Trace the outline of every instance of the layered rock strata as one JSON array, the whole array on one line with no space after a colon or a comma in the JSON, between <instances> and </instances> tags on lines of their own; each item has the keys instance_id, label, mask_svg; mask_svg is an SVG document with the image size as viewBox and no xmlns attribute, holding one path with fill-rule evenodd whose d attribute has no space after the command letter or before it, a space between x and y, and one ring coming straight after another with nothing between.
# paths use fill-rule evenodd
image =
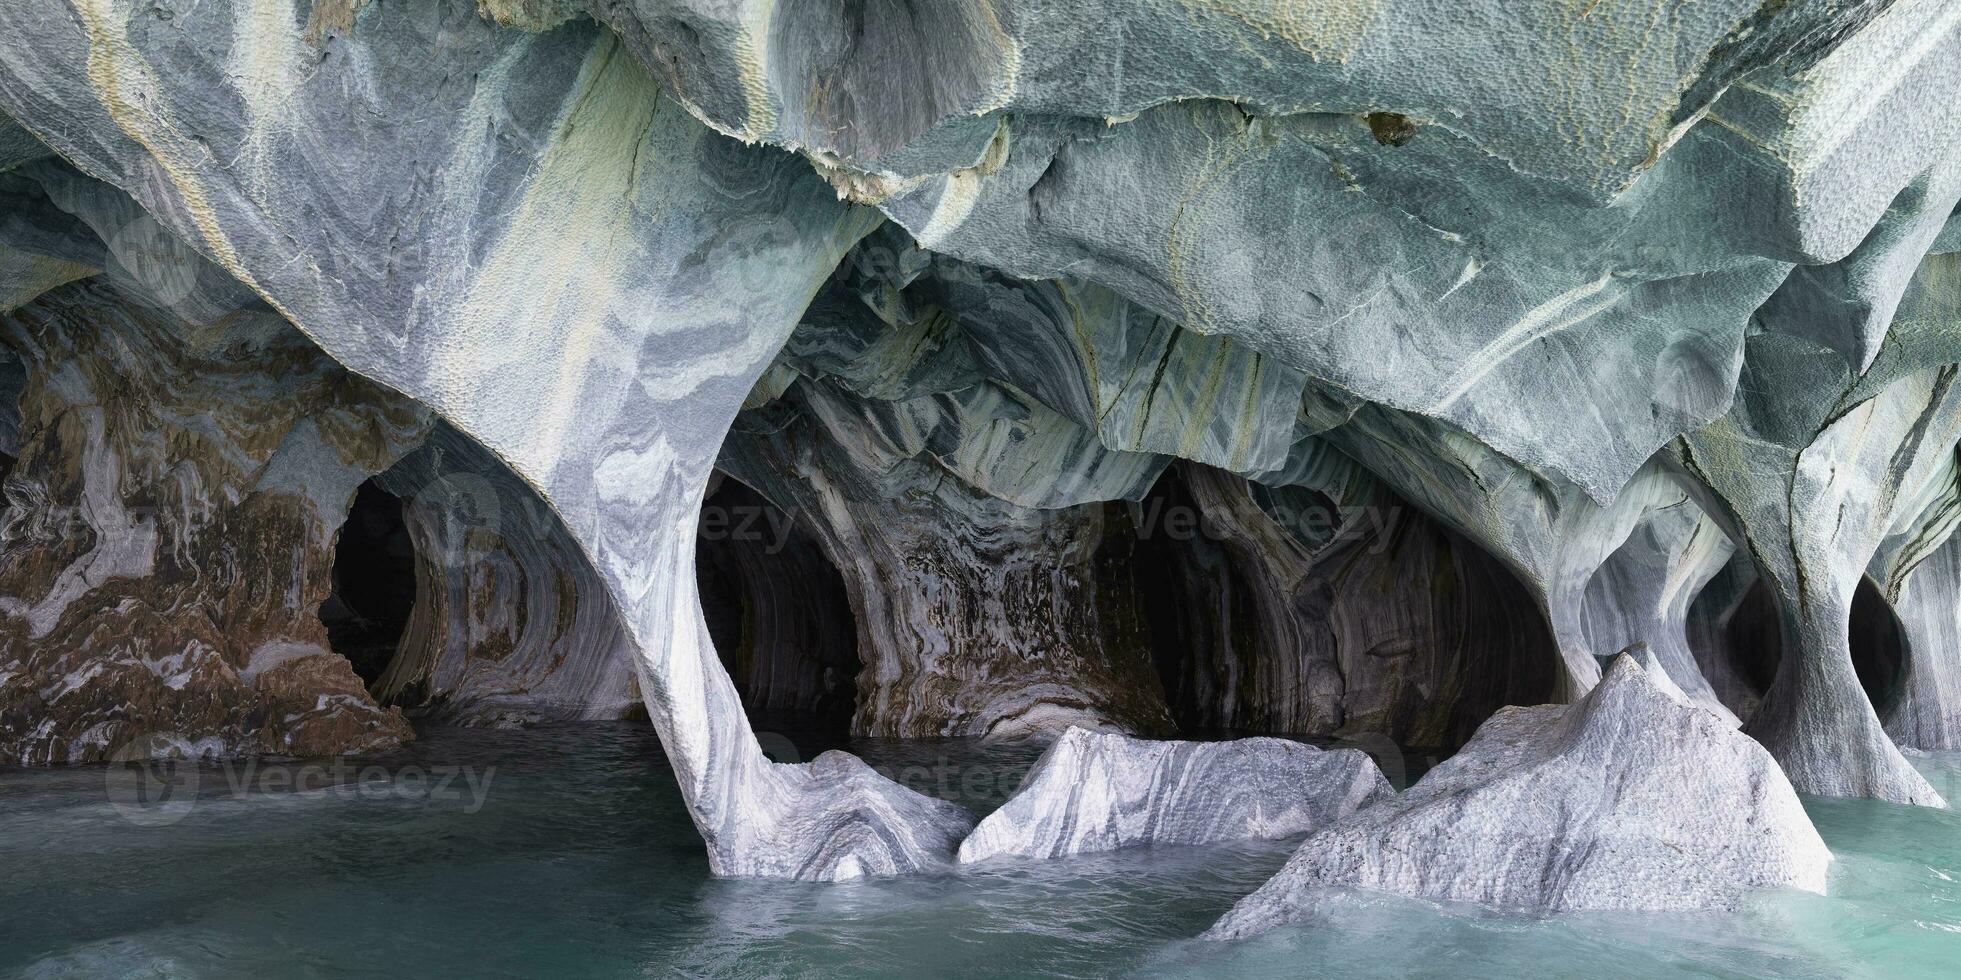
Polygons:
<instances>
[{"instance_id":1,"label":"layered rock strata","mask_svg":"<svg viewBox=\"0 0 1961 980\"><path fill-rule=\"evenodd\" d=\"M1038 759L1013 797L980 822L958 850L961 863L1003 856L1046 858L1154 844L1202 844L1233 840L1289 837L1335 824L1395 793L1371 758L1357 749L1324 749L1277 738L1253 738L1219 742L1153 741L1071 728Z\"/></svg>"},{"instance_id":2,"label":"layered rock strata","mask_svg":"<svg viewBox=\"0 0 1961 980\"><path fill-rule=\"evenodd\" d=\"M909 407L914 417L887 428L857 413L855 401L801 380L774 412L745 417L722 454L723 465L804 517L844 576L858 629L861 656L854 732L878 736L978 735L999 738L1055 735L1071 726L1163 735L1171 726L1143 631L1141 596L1116 587L1097 561L1110 517L1097 502L1041 509L998 499L949 474L927 444L937 436L948 439L947 456L962 452L967 416L957 402L939 414L931 401Z\"/></svg>"},{"instance_id":3,"label":"layered rock strata","mask_svg":"<svg viewBox=\"0 0 1961 980\"><path fill-rule=\"evenodd\" d=\"M663 91L613 35L581 20L540 33L492 25L470 0L421 5L193 7L165 19L115 0L89 0L71 8L38 5L1 10L0 107L67 159L130 194L161 223L267 299L307 336L346 367L420 401L493 453L547 501L594 564L633 644L641 692L717 873L818 879L904 871L945 861L972 819L956 807L906 791L859 764L774 765L761 752L703 623L693 573L694 522L723 432L818 285L877 217L838 202L823 181L792 157L731 142L701 124ZM318 179L303 179L335 148L360 148Z\"/></svg>"},{"instance_id":4,"label":"layered rock strata","mask_svg":"<svg viewBox=\"0 0 1961 980\"><path fill-rule=\"evenodd\" d=\"M480 725L520 725L541 721L621 718L640 707L629 645L616 612L590 563L554 512L506 467L452 427L441 424L423 446L377 477L377 484L403 501L403 519L415 549L415 602L401 641L374 689L380 698L438 720Z\"/></svg>"},{"instance_id":5,"label":"layered rock strata","mask_svg":"<svg viewBox=\"0 0 1961 980\"><path fill-rule=\"evenodd\" d=\"M1385 737L1403 746L1450 747L1463 743L1490 712L1504 705L1547 700L1559 685L1558 653L1528 594L1500 561L1406 502L1330 446L1319 447L1313 464L1294 471L1295 482L1272 487L1204 466L1186 465L1180 470L1204 523L1200 532L1230 556L1235 579L1250 605L1251 635L1179 658L1168 684L1188 726L1261 732ZM1232 614L1221 596L1196 598L1220 617Z\"/></svg>"},{"instance_id":6,"label":"layered rock strata","mask_svg":"<svg viewBox=\"0 0 1961 980\"><path fill-rule=\"evenodd\" d=\"M816 541L794 518L737 480L722 477L706 499L698 534L697 571L708 625L718 651L742 697L746 714L759 729L819 731L834 737L849 732L861 671L859 632L843 578Z\"/></svg>"},{"instance_id":7,"label":"layered rock strata","mask_svg":"<svg viewBox=\"0 0 1961 980\"><path fill-rule=\"evenodd\" d=\"M1155 668L1173 660L1149 603L1112 592L1116 502L1140 500L1176 457L1248 480L1247 499L1346 493L1323 464L1333 452L1515 575L1550 632L1556 697L1579 701L1602 679L1595 652L1643 642L1686 693L1731 708L1804 791L1939 804L1888 737L1940 742L1946 714L1940 499L1961 430L1954 261L1961 246L1961 14L1945 0L1465 5L1421 0L1315 6L1164 4L1109 11L1049 0L926 8L653 0L259 0L229 4L62 0L0 7L0 308L22 307L89 276L121 317L236 331L224 290L264 303L345 369L378 384L364 411L414 402L438 416L545 506L549 545L510 562L571 572L580 594L537 588L459 629L492 689L619 703L605 669L488 656L505 636L538 652L534 598L578 619L610 606L621 643L592 645L594 664L624 652L717 874L828 878L932 868L948 860L972 817L884 780L843 756L787 767L765 759L700 608L695 554L701 499L737 414L766 423L744 479L836 542L886 539L855 579L863 730L1037 732L1079 722L1144 731L1176 719ZM1428 732L1453 690L1407 681L1365 692L1345 653L1317 653L1280 672L1304 681L1272 710L1316 726L1394 701L1386 726ZM81 471L90 432L36 443L30 416L71 395L66 363L34 356L0 382L21 399L9 486ZM1227 582L1235 610L1281 609L1295 570L1331 573L1347 560L1312 534L1288 544L1252 523L1247 537L1285 561L1218 577L1215 550L1179 574L1199 592ZM1696 592L1720 589L1714 618L1750 623L1749 578L1777 629L1774 656L1703 655ZM354 474L393 459L294 453L290 486L331 504ZM51 581L94 537L22 535L0 560ZM81 632L32 656L97 665ZM319 566L297 529L262 547ZM973 574L1010 550L1034 557L1001 580ZM48 507L25 493L7 508L9 528ZM266 521L242 511L223 524L241 542ZM230 357L175 360L225 378ZM0 591L17 611L54 592ZM914 576L902 558L915 550L940 562ZM1392 599L1330 603L1344 615Z\"/></svg>"},{"instance_id":8,"label":"layered rock strata","mask_svg":"<svg viewBox=\"0 0 1961 980\"><path fill-rule=\"evenodd\" d=\"M207 323L186 323L97 281L64 287L0 319L0 336L26 363L18 462L4 485L10 505L0 520L0 753L16 764L102 761L136 746L207 755L327 755L387 748L414 737L400 710L379 708L343 656L333 652L316 611L329 592L336 531L360 481L388 465L427 430L425 411L348 373L303 339L270 309L254 302Z\"/></svg>"}]
</instances>

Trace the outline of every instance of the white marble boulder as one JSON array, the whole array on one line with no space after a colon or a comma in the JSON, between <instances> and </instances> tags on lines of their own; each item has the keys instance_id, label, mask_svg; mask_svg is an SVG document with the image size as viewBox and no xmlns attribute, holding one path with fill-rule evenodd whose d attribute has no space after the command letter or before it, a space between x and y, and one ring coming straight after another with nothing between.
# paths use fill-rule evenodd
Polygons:
<instances>
[{"instance_id":1,"label":"white marble boulder","mask_svg":"<svg viewBox=\"0 0 1961 980\"><path fill-rule=\"evenodd\" d=\"M1238 839L1277 838L1306 833L1340 820L1395 793L1370 757L1356 749L1327 750L1278 738L1251 738L1222 742L1154 741L1072 727L1038 759L1016 794L975 828L958 850L964 864L1002 855L1047 858L1149 844L1199 844Z\"/></svg>"},{"instance_id":2,"label":"white marble boulder","mask_svg":"<svg viewBox=\"0 0 1961 980\"><path fill-rule=\"evenodd\" d=\"M1241 938L1296 919L1320 886L1352 886L1433 900L1470 902L1521 911L1722 909L1736 907L1747 890L1782 886L1823 894L1830 855L1785 776L1765 749L1649 675L1633 657L1617 656L1600 685L1577 705L1510 708L1495 715L1460 752L1398 797L1310 836L1280 873L1225 915L1207 935L1213 938Z\"/></svg>"}]
</instances>

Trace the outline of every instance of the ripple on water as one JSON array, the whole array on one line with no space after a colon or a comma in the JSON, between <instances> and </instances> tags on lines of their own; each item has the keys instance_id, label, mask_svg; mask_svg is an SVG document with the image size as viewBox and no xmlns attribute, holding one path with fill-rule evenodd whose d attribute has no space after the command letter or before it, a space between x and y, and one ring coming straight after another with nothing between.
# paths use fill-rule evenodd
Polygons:
<instances>
[{"instance_id":1,"label":"ripple on water","mask_svg":"<svg viewBox=\"0 0 1961 980\"><path fill-rule=\"evenodd\" d=\"M1245 975L1434 976L1946 976L1961 959L1961 815L1864 801L1809 799L1806 805L1837 856L1828 897L1772 892L1735 914L1515 916L1340 890L1323 894L1308 922L1240 943L1213 943L1193 938L1285 862L1290 842L1139 850L1050 862L997 861L946 874L831 886L712 879L652 730L632 725L581 725L524 732L444 731L354 768L389 777L446 767L489 773L480 805L408 792L356 793L346 781L293 789L303 763L272 764L248 778L222 766L199 769L197 804L167 826L132 825L105 796L105 770L0 771L0 971L27 976L549 975L615 977L686 973L727 976ZM985 810L1007 797L1036 752L949 739L942 742L860 742L853 747L901 782ZM1961 754L1914 759L1950 799L1961 799ZM271 770L293 775L264 789L255 778ZM790 740L805 757L823 746Z\"/></svg>"}]
</instances>

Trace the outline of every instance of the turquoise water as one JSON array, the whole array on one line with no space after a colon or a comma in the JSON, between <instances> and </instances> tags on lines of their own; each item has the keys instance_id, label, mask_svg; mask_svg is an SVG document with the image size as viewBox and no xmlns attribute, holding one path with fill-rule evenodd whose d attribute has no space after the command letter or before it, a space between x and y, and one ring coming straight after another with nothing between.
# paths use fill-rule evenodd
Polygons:
<instances>
[{"instance_id":1,"label":"turquoise water","mask_svg":"<svg viewBox=\"0 0 1961 980\"><path fill-rule=\"evenodd\" d=\"M1311 923L1235 944L1192 938L1286 860L1288 843L1155 850L840 886L712 880L654 736L645 726L599 725L526 732L437 731L406 750L335 774L297 765L209 768L178 774L173 797L135 798L134 770L0 771L0 975L205 977L502 976L1138 976L1952 976L1961 971L1961 815L1861 801L1806 801L1837 858L1829 898L1770 893L1736 914L1509 916L1352 893L1328 895ZM1030 751L948 743L858 743L866 757L918 787L984 807L999 801L1031 759ZM1961 800L1961 755L1916 758L1940 789Z\"/></svg>"}]
</instances>

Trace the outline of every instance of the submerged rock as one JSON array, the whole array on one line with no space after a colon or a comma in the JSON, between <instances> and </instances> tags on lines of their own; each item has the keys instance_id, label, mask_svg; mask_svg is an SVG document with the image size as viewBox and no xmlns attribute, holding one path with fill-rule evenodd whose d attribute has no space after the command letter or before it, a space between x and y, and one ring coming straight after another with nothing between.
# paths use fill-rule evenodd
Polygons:
<instances>
[{"instance_id":1,"label":"submerged rock","mask_svg":"<svg viewBox=\"0 0 1961 980\"><path fill-rule=\"evenodd\" d=\"M1216 938L1243 937L1292 920L1317 886L1351 886L1419 897L1537 911L1597 909L1668 910L1735 907L1748 889L1783 886L1823 893L1830 855L1783 773L1766 750L1650 675L1632 656L1621 656L1590 695L1577 705L1510 708L1493 717L1464 749L1399 797L1309 837L1281 872L1222 918L1207 935Z\"/></svg>"},{"instance_id":2,"label":"submerged rock","mask_svg":"<svg viewBox=\"0 0 1961 980\"><path fill-rule=\"evenodd\" d=\"M1371 759L1358 749L1323 750L1302 743L1273 738L1250 738L1223 742L1153 741L1071 728L1035 763L1018 794L981 822L959 848L959 860L964 864L1002 855L1045 858L1146 844L1199 844L1238 839L1286 837L1329 825L1395 792Z\"/></svg>"}]
</instances>

